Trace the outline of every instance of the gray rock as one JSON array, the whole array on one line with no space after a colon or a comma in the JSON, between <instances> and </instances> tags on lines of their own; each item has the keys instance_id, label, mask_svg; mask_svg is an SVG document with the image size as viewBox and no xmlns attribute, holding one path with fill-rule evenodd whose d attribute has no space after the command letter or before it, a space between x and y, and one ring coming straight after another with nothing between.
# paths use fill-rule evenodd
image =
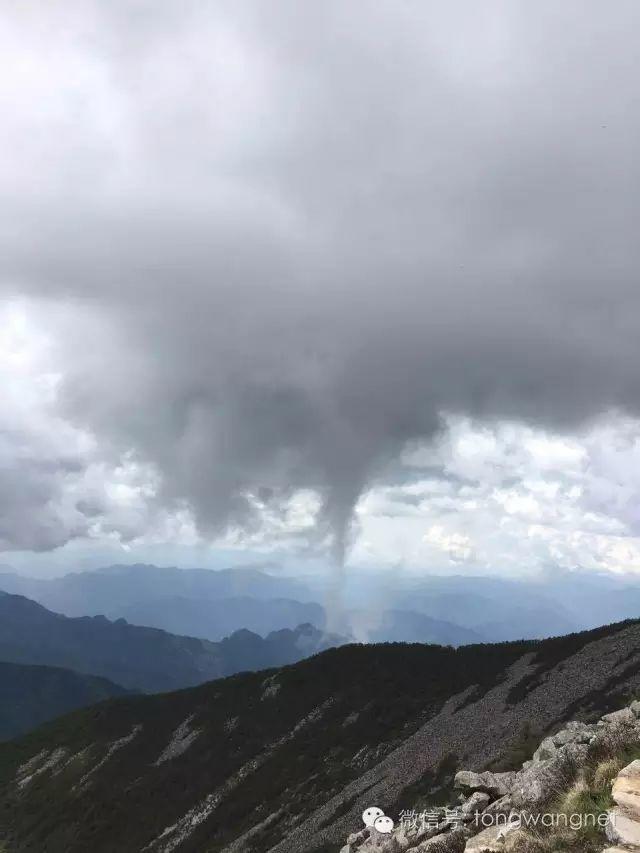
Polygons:
<instances>
[{"instance_id":1,"label":"gray rock","mask_svg":"<svg viewBox=\"0 0 640 853\"><path fill-rule=\"evenodd\" d=\"M361 830L350 834L347 838L347 844L355 846L361 844L369 838L370 834L369 828L365 828Z\"/></svg>"},{"instance_id":2,"label":"gray rock","mask_svg":"<svg viewBox=\"0 0 640 853\"><path fill-rule=\"evenodd\" d=\"M440 834L450 828L449 826L442 821L433 826L428 826L426 825L418 828L411 838L412 844L430 839L435 836Z\"/></svg>"},{"instance_id":3,"label":"gray rock","mask_svg":"<svg viewBox=\"0 0 640 853\"><path fill-rule=\"evenodd\" d=\"M640 719L640 701L636 700L630 704L629 708L634 715L636 719Z\"/></svg>"},{"instance_id":4,"label":"gray rock","mask_svg":"<svg viewBox=\"0 0 640 853\"><path fill-rule=\"evenodd\" d=\"M578 764L584 763L587 757L588 751L588 744L579 742L576 742L567 744L559 749L557 756L553 759L551 763L555 761L562 762L572 762Z\"/></svg>"},{"instance_id":5,"label":"gray rock","mask_svg":"<svg viewBox=\"0 0 640 853\"><path fill-rule=\"evenodd\" d=\"M587 743L594 732L595 728L579 721L572 721L566 725L563 729L553 736L552 740L555 746L560 747L570 743Z\"/></svg>"},{"instance_id":6,"label":"gray rock","mask_svg":"<svg viewBox=\"0 0 640 853\"><path fill-rule=\"evenodd\" d=\"M483 812L490 802L490 798L489 794L479 791L475 791L464 803L461 809L463 817L470 819L474 817L476 813Z\"/></svg>"},{"instance_id":7,"label":"gray rock","mask_svg":"<svg viewBox=\"0 0 640 853\"><path fill-rule=\"evenodd\" d=\"M537 763L518 773L511 790L514 808L522 808L541 803L571 779L573 765L582 763L586 760L588 748L585 744L568 744L556 752L552 758L545 762Z\"/></svg>"},{"instance_id":8,"label":"gray rock","mask_svg":"<svg viewBox=\"0 0 640 853\"><path fill-rule=\"evenodd\" d=\"M621 770L612 785L612 796L617 805L625 811L636 820L640 820L640 760L635 760Z\"/></svg>"},{"instance_id":9,"label":"gray rock","mask_svg":"<svg viewBox=\"0 0 640 853\"><path fill-rule=\"evenodd\" d=\"M636 716L629 706L620 710L605 715L601 718L601 722L608 724L634 725L636 721Z\"/></svg>"},{"instance_id":10,"label":"gray rock","mask_svg":"<svg viewBox=\"0 0 640 853\"><path fill-rule=\"evenodd\" d=\"M497 815L510 814L514 807L512 795L508 794L488 805L484 810L484 814Z\"/></svg>"},{"instance_id":11,"label":"gray rock","mask_svg":"<svg viewBox=\"0 0 640 853\"><path fill-rule=\"evenodd\" d=\"M400 853L403 849L400 844L396 833L381 833L374 829L372 832L368 842L360 849L363 851L375 851L375 853Z\"/></svg>"},{"instance_id":12,"label":"gray rock","mask_svg":"<svg viewBox=\"0 0 640 853\"><path fill-rule=\"evenodd\" d=\"M552 736L551 740L555 747L560 747L573 742L575 738L574 734L566 729L564 729Z\"/></svg>"},{"instance_id":13,"label":"gray rock","mask_svg":"<svg viewBox=\"0 0 640 853\"><path fill-rule=\"evenodd\" d=\"M457 788L467 789L471 791L477 791L487 793L493 798L502 797L510 791L517 774L514 772L496 773L492 773L488 771L481 773L477 773L470 771L460 771L455 775L454 786Z\"/></svg>"},{"instance_id":14,"label":"gray rock","mask_svg":"<svg viewBox=\"0 0 640 853\"><path fill-rule=\"evenodd\" d=\"M640 823L625 812L618 808L614 808L608 812L609 819L605 829L608 840L614 843L618 843L636 849L640 848Z\"/></svg>"},{"instance_id":15,"label":"gray rock","mask_svg":"<svg viewBox=\"0 0 640 853\"><path fill-rule=\"evenodd\" d=\"M543 740L534 754L532 759L534 763L539 763L549 759L557 752L557 747L552 737L548 737Z\"/></svg>"}]
</instances>

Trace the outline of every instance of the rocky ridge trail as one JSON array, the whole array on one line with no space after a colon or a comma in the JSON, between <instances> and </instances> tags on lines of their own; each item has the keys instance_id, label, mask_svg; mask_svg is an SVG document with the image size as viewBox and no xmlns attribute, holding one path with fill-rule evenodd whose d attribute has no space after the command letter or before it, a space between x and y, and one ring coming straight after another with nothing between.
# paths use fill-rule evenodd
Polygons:
<instances>
[{"instance_id":1,"label":"rocky ridge trail","mask_svg":"<svg viewBox=\"0 0 640 853\"><path fill-rule=\"evenodd\" d=\"M428 811L428 820L414 812L409 820L404 816L390 833L367 827L350 835L339 853L534 853L538 851L565 850L569 853L625 853L640 852L640 759L636 758L617 771L616 764L632 753L640 754L640 701L635 701L629 706L604 716L596 723L570 722L554 735L544 739L532 757L518 771L500 772L460 770L455 776L454 787L461 792L457 803ZM588 776L605 790L611 802L610 807L589 819L581 814L582 822L594 829L583 845L577 832L583 828L570 823L579 816L567 814L568 804L584 802ZM567 846L554 846L549 842L554 833L563 834ZM554 815L559 829L554 829L551 816L545 825L545 815Z\"/></svg>"}]
</instances>

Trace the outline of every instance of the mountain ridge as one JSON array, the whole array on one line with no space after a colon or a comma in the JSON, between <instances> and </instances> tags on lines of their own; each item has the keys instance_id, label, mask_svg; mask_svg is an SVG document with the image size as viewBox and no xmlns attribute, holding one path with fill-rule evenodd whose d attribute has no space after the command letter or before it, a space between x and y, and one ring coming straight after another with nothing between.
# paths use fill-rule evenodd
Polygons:
<instances>
[{"instance_id":1,"label":"mountain ridge","mask_svg":"<svg viewBox=\"0 0 640 853\"><path fill-rule=\"evenodd\" d=\"M243 595L250 586L253 598L268 599L282 597L309 602L313 598L305 585L296 579L271 575L257 568L243 567L216 570L202 569L182 569L144 564L116 565L85 572L72 572L59 577L49 579L28 577L15 573L0 573L0 588L14 594L21 594L36 600L44 606L69 616L97 615L101 613L118 618L121 614L118 609L127 606L139 596L143 599L159 594L160 589L164 595L190 595L198 599L226 598Z\"/></svg>"},{"instance_id":2,"label":"mountain ridge","mask_svg":"<svg viewBox=\"0 0 640 853\"><path fill-rule=\"evenodd\" d=\"M7 819L5 834L11 853L40 849L45 838L49 853L111 853L115 848L123 853L228 853L232 850L289 853L331 850L359 825L361 811L372 803L395 810L435 796L449 785L459 766L481 768L499 761L522 740L523 727L533 719L541 737L568 718L591 718L620 705L627 694L637 693L640 667L640 621L631 621L554 639L452 648L406 644L350 645L327 651L290 666L231 677L175 693L113 700L50 723L24 738L0 747L0 789ZM16 787L17 769L43 752L55 764L24 787Z\"/></svg>"},{"instance_id":3,"label":"mountain ridge","mask_svg":"<svg viewBox=\"0 0 640 853\"><path fill-rule=\"evenodd\" d=\"M125 695L132 692L102 677L78 673L58 667L14 664L0 661L0 741L19 736L51 719L85 706L91 705L108 698Z\"/></svg>"},{"instance_id":4,"label":"mountain ridge","mask_svg":"<svg viewBox=\"0 0 640 853\"><path fill-rule=\"evenodd\" d=\"M52 612L27 597L5 593L0 596L0 660L16 663L56 666L106 678L126 688L154 692L190 686L239 671L257 669L289 663L334 644L343 642L344 638L327 634L307 625L270 634L265 638L250 632L235 633L217 643L193 637L173 635L159 629L131 625L123 619L112 621L103 616L68 617Z\"/></svg>"},{"instance_id":5,"label":"mountain ridge","mask_svg":"<svg viewBox=\"0 0 640 853\"><path fill-rule=\"evenodd\" d=\"M139 564L107 567L90 572L76 572L52 579L29 578L13 573L0 575L0 589L31 598L49 609L71 617L103 615L114 621L123 618L132 624L156 628L183 636L193 636L216 642L240 628L247 628L263 636L281 628L294 628L308 622L323 630L327 622L325 609L311 598L311 591L294 579L269 575L257 567L220 570L184 569ZM363 610L359 601L347 607L346 602L337 629L341 634L354 636L363 641L383 641L432 642L457 645L490 639L485 632L457 624L454 618L447 620L438 615L414 612L407 607L400 611L391 601L385 610L376 605Z\"/></svg>"}]
</instances>

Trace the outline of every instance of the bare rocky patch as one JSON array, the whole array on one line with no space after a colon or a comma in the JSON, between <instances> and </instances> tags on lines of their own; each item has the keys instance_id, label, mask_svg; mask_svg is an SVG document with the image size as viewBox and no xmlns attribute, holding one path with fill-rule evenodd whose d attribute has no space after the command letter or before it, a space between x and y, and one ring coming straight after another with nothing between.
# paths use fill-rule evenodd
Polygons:
<instances>
[{"instance_id":1,"label":"bare rocky patch","mask_svg":"<svg viewBox=\"0 0 640 853\"><path fill-rule=\"evenodd\" d=\"M159 766L184 754L199 736L201 730L190 728L196 715L190 715L177 727L173 733L170 741L154 763L154 766Z\"/></svg>"},{"instance_id":2,"label":"bare rocky patch","mask_svg":"<svg viewBox=\"0 0 640 853\"><path fill-rule=\"evenodd\" d=\"M142 725L136 725L129 734L111 743L104 757L82 777L79 783L79 787L86 785L92 776L96 773L111 759L114 754L123 749L134 740L142 729Z\"/></svg>"}]
</instances>

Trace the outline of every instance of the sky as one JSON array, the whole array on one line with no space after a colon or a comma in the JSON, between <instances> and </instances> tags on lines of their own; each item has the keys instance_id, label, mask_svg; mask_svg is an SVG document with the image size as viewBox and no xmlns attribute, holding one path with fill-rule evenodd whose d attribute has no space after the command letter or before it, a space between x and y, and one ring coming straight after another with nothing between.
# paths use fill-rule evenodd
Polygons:
<instances>
[{"instance_id":1,"label":"sky","mask_svg":"<svg viewBox=\"0 0 640 853\"><path fill-rule=\"evenodd\" d=\"M0 562L39 572L141 558L181 565L218 565L267 559L286 565L398 567L409 571L531 573L578 569L618 572L640 571L640 244L636 233L640 210L638 4L621 0L612 9L599 2L385 2L182 2L24 0L3 9L0 42L4 70L0 80L0 366Z\"/></svg>"}]
</instances>

